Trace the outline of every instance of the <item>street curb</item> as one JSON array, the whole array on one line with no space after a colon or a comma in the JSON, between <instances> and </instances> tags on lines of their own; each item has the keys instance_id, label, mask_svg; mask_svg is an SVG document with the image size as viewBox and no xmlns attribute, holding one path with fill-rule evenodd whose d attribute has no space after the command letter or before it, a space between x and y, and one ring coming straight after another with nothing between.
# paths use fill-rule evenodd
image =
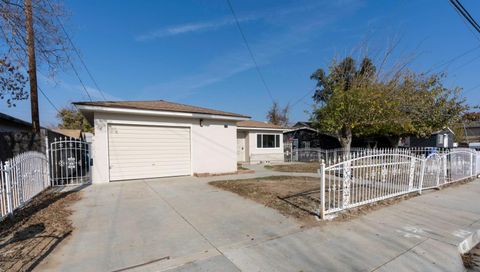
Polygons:
<instances>
[{"instance_id":1,"label":"street curb","mask_svg":"<svg viewBox=\"0 0 480 272\"><path fill-rule=\"evenodd\" d=\"M468 252L474 247L478 244L480 243L480 230L476 230L474 233L469 236L458 245L458 249L460 253L460 254L464 254Z\"/></svg>"}]
</instances>

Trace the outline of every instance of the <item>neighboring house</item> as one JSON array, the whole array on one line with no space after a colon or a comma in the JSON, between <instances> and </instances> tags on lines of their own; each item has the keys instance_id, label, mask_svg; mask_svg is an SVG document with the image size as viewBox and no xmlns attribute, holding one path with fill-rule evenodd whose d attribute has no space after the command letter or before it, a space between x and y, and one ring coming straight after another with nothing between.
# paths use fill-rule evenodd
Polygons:
<instances>
[{"instance_id":1,"label":"neighboring house","mask_svg":"<svg viewBox=\"0 0 480 272\"><path fill-rule=\"evenodd\" d=\"M477 122L470 122L466 124L463 124L463 128L462 133L463 139L461 143L458 143L462 146L474 148L478 150L479 148L480 150L480 122L476 121Z\"/></svg>"},{"instance_id":2,"label":"neighboring house","mask_svg":"<svg viewBox=\"0 0 480 272\"><path fill-rule=\"evenodd\" d=\"M284 131L284 141L292 143L293 148L319 148L326 149L339 148L340 146L339 141L333 136L326 133L320 133L317 129L313 128L311 122L298 122L290 128Z\"/></svg>"},{"instance_id":3,"label":"neighboring house","mask_svg":"<svg viewBox=\"0 0 480 272\"><path fill-rule=\"evenodd\" d=\"M32 130L31 125L31 123L25 121L3 113L0 113L0 132L4 132L23 131L30 131Z\"/></svg>"},{"instance_id":4,"label":"neighboring house","mask_svg":"<svg viewBox=\"0 0 480 272\"><path fill-rule=\"evenodd\" d=\"M441 130L437 131L433 133L428 137L421 137L411 136L401 139L400 146L407 147L431 147L446 148L450 148L454 147L454 132L448 127Z\"/></svg>"},{"instance_id":5,"label":"neighboring house","mask_svg":"<svg viewBox=\"0 0 480 272\"><path fill-rule=\"evenodd\" d=\"M284 137L285 141L291 143L294 148L316 148L327 149L342 148L337 138L330 133L319 131L313 127L311 122L300 121L302 122L298 122L289 129L284 131ZM399 139L392 140L385 136L357 137L353 136L351 145L352 147L373 148L384 148L396 146L396 141Z\"/></svg>"},{"instance_id":6,"label":"neighboring house","mask_svg":"<svg viewBox=\"0 0 480 272\"><path fill-rule=\"evenodd\" d=\"M0 112L0 161L4 161L14 156L27 151L36 151L45 153L46 149L46 145L45 136L50 140L61 135L43 127L40 128L40 133L36 134L32 132L31 123Z\"/></svg>"},{"instance_id":7,"label":"neighboring house","mask_svg":"<svg viewBox=\"0 0 480 272\"><path fill-rule=\"evenodd\" d=\"M282 162L284 161L283 132L285 128L268 123L251 120L244 121L237 122L237 160L240 162L259 163Z\"/></svg>"},{"instance_id":8,"label":"neighboring house","mask_svg":"<svg viewBox=\"0 0 480 272\"><path fill-rule=\"evenodd\" d=\"M98 183L114 181L200 174L207 174L229 173L237 171L237 121L247 121L250 117L244 115L158 100L154 101L85 102L73 103L94 127L93 162L93 182Z\"/></svg>"}]
</instances>

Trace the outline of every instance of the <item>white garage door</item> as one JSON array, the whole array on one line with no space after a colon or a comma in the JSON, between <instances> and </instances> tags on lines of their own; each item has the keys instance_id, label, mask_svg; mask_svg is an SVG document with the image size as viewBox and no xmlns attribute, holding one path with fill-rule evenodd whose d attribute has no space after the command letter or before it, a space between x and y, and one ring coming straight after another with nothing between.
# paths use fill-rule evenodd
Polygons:
<instances>
[{"instance_id":1,"label":"white garage door","mask_svg":"<svg viewBox=\"0 0 480 272\"><path fill-rule=\"evenodd\" d=\"M172 176L190 175L190 128L185 128L171 127L149 126L125 125L110 125L108 134L109 145L110 180L114 181L116 180L137 179Z\"/></svg>"}]
</instances>

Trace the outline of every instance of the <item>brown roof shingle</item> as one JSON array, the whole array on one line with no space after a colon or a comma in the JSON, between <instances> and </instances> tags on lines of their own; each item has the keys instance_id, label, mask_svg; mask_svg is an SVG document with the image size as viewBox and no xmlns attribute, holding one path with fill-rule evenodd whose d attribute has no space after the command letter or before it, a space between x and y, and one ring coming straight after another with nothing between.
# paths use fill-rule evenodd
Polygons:
<instances>
[{"instance_id":1,"label":"brown roof shingle","mask_svg":"<svg viewBox=\"0 0 480 272\"><path fill-rule=\"evenodd\" d=\"M153 101L112 101L80 102L73 102L74 105L96 106L103 107L119 108L134 109L146 110L161 111L165 111L180 112L191 113L208 114L226 116L245 118L251 118L248 116L234 113L211 109L199 107L183 104L170 102L162 100L155 100Z\"/></svg>"},{"instance_id":2,"label":"brown roof shingle","mask_svg":"<svg viewBox=\"0 0 480 272\"><path fill-rule=\"evenodd\" d=\"M252 120L247 120L243 121L237 122L237 126L240 127L245 127L262 128L279 129L283 129L283 127L276 125L270 123Z\"/></svg>"}]
</instances>

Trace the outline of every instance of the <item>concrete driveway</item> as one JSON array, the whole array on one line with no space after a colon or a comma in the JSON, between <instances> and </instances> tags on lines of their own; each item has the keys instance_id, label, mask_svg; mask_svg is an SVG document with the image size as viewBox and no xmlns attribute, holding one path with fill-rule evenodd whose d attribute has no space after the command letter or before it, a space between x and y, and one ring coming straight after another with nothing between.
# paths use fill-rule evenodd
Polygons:
<instances>
[{"instance_id":1,"label":"concrete driveway","mask_svg":"<svg viewBox=\"0 0 480 272\"><path fill-rule=\"evenodd\" d=\"M374 270L395 271L463 271L456 245L474 230L480 228L480 183L476 181L468 184L429 193L376 211L346 222L330 222L319 227L304 229L295 221L259 204L208 185L209 179L186 177L140 181L123 182L91 186L84 189L84 198L76 204L73 219L76 228L73 234L50 254L37 269L41 271L279 271L370 271Z\"/></svg>"}]
</instances>

